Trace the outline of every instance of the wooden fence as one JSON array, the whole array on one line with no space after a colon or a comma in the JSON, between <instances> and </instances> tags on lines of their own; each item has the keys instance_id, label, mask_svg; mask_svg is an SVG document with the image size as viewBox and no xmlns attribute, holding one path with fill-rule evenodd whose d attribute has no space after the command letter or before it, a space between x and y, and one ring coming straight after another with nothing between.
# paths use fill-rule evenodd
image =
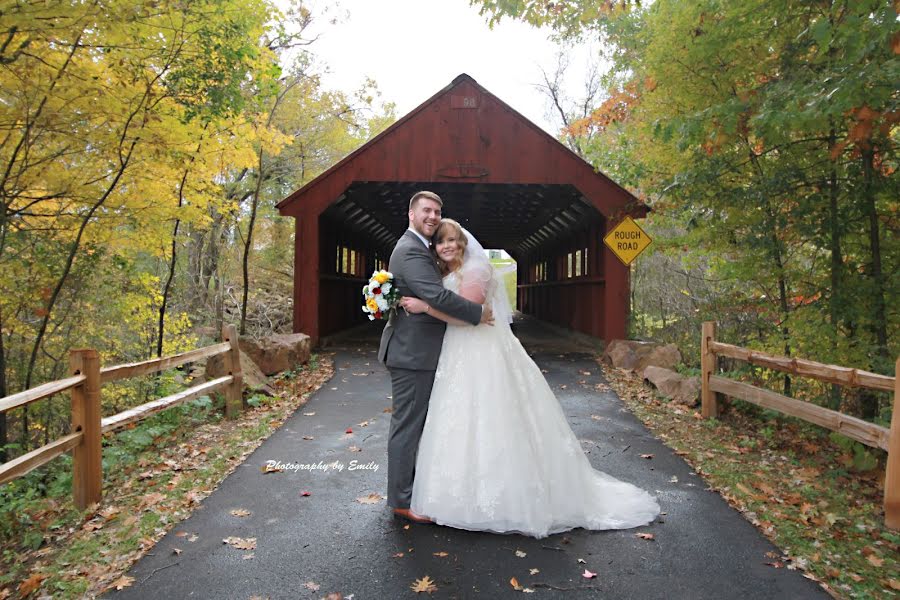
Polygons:
<instances>
[{"instance_id":1,"label":"wooden fence","mask_svg":"<svg viewBox=\"0 0 900 600\"><path fill-rule=\"evenodd\" d=\"M81 509L101 500L102 492L101 440L103 433L117 430L162 410L217 390L224 390L226 417L235 418L242 410L242 382L237 333L233 324L223 327L222 343L171 356L141 362L101 368L98 351L91 349L79 349L70 351L70 377L52 382L0 399L0 412L4 412L68 390L71 394L71 433L17 458L0 465L0 485L22 476L68 451L73 450L73 497L75 505ZM224 369L228 374L169 396L155 400L106 418L101 417L101 385L105 383L158 372L217 355L224 355Z\"/></svg>"},{"instance_id":2,"label":"wooden fence","mask_svg":"<svg viewBox=\"0 0 900 600\"><path fill-rule=\"evenodd\" d=\"M721 393L825 427L869 446L885 449L888 453L884 498L885 524L892 529L900 529L900 377L891 377L851 368L823 364L801 359L781 357L715 341L715 322L704 322L702 326L701 355L702 417L709 418L719 415L715 393ZM894 393L891 429L817 405L716 375L718 356L725 356L775 370L850 387L860 387ZM900 357L895 373L900 374Z\"/></svg>"}]
</instances>

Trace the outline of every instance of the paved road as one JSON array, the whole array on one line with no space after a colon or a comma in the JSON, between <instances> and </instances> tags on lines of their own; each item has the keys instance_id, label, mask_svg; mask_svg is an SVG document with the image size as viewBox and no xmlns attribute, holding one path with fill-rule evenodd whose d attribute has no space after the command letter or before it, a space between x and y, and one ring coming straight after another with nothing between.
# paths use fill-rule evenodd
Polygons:
<instances>
[{"instance_id":1,"label":"paved road","mask_svg":"<svg viewBox=\"0 0 900 600\"><path fill-rule=\"evenodd\" d=\"M409 585L428 574L438 587L432 598L518 598L510 579L535 590L534 598L686 599L823 598L829 597L798 572L768 567L766 553L777 550L721 498L709 490L685 462L655 438L624 407L612 391L600 392L594 387L603 380L589 353L557 353L567 342L527 323L520 325L523 339L556 391L571 424L595 467L654 492L665 514L650 526L626 531L593 532L578 530L537 540L516 535L485 534L396 521L383 501L373 505L356 502L371 493L386 494L386 445L390 384L387 372L377 363L372 339L335 349L336 375L207 498L200 509L174 529L128 573L136 579L133 587L106 595L110 598L320 598L333 591L358 600L414 598ZM264 474L260 468L270 460L308 465L341 462L344 470L303 470ZM243 559L248 553L222 543L229 536L258 539L252 559ZM245 519L230 515L236 507L253 512ZM598 574L592 581L580 576L585 568ZM351 470L351 461L377 468ZM635 536L640 531L654 534L652 542ZM308 581L320 586L317 592L304 587ZM640 454L655 454L652 460L641 459Z\"/></svg>"}]
</instances>

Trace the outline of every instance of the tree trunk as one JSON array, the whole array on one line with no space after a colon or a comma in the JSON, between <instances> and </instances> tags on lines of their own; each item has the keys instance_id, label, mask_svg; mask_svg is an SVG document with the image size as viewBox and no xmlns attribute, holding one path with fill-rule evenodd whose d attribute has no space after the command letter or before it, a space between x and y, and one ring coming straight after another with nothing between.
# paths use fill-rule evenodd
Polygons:
<instances>
[{"instance_id":1,"label":"tree trunk","mask_svg":"<svg viewBox=\"0 0 900 600\"><path fill-rule=\"evenodd\" d=\"M180 224L180 218L176 218L172 236L171 254L167 278L163 291L162 298L162 303L159 310L159 314L157 338L157 357L162 357L164 333L165 319L169 296L174 278L177 260L177 242ZM190 172L190 168L202 146L202 136L194 154L191 158L187 170L186 168L179 186L178 209L182 208L184 204L184 189ZM208 122L204 127L203 131L204 135L209 126Z\"/></svg>"},{"instance_id":2,"label":"tree trunk","mask_svg":"<svg viewBox=\"0 0 900 600\"><path fill-rule=\"evenodd\" d=\"M258 166L257 179L254 194L252 195L250 215L242 260L243 280L243 286L240 319L240 335L246 335L246 321L249 290L249 257L252 246L252 239L258 206L259 196L261 190L264 172L264 156L261 148L258 155Z\"/></svg>"},{"instance_id":3,"label":"tree trunk","mask_svg":"<svg viewBox=\"0 0 900 600\"><path fill-rule=\"evenodd\" d=\"M837 340L839 334L844 293L842 282L843 268L844 268L841 245L841 231L838 201L839 191L838 187L836 166L832 163L828 182L829 196L829 235L831 259L830 264L830 273L831 293L829 303L829 317L832 330L832 349L836 354ZM834 410L838 410L841 403L841 386L833 383L830 387L829 400L829 406ZM833 126L829 134L828 148L834 147L836 140L836 132Z\"/></svg>"},{"instance_id":4,"label":"tree trunk","mask_svg":"<svg viewBox=\"0 0 900 600\"><path fill-rule=\"evenodd\" d=\"M886 361L889 360L888 351L884 293L885 287L884 276L882 270L882 260L880 248L880 238L874 186L874 150L869 149L862 152L864 181L863 194L864 209L868 216L869 236L872 269L871 274L874 285L874 310L872 327L876 337L878 356Z\"/></svg>"},{"instance_id":5,"label":"tree trunk","mask_svg":"<svg viewBox=\"0 0 900 600\"><path fill-rule=\"evenodd\" d=\"M885 284L882 269L882 264L878 218L875 200L874 179L874 149L865 149L862 153L864 182L863 191L863 207L868 216L869 236L869 242L871 254L871 276L874 284L873 289L874 314L871 327L876 337L878 364L873 366L876 371L888 372L890 361L888 354L886 313L884 295ZM861 400L864 418L874 418L878 412L878 400L872 393L862 395Z\"/></svg>"},{"instance_id":6,"label":"tree trunk","mask_svg":"<svg viewBox=\"0 0 900 600\"><path fill-rule=\"evenodd\" d=\"M8 395L7 387L6 364L6 358L3 333L3 314L0 310L0 400ZM0 412L0 463L6 462L7 458L6 449L8 443L7 412Z\"/></svg>"}]
</instances>

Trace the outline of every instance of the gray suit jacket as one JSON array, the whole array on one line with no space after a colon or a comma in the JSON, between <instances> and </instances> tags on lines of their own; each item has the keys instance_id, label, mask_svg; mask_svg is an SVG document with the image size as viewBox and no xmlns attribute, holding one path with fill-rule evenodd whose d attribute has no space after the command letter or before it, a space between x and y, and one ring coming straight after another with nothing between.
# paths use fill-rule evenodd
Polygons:
<instances>
[{"instance_id":1,"label":"gray suit jacket","mask_svg":"<svg viewBox=\"0 0 900 600\"><path fill-rule=\"evenodd\" d=\"M415 234L407 230L397 243L390 258L389 269L394 278L394 285L401 295L420 298L433 307L450 316L477 325L481 320L482 306L443 288L440 272L432 254ZM428 314L407 314L401 309L394 312L383 332L377 358L388 367L418 370L435 370L442 345L446 324Z\"/></svg>"}]
</instances>

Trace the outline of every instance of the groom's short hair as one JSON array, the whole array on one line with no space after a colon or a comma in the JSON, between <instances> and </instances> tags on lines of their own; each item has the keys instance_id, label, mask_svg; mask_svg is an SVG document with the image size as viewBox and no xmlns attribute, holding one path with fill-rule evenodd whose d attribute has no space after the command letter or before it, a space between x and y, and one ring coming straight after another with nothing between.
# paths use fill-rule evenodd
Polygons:
<instances>
[{"instance_id":1,"label":"groom's short hair","mask_svg":"<svg viewBox=\"0 0 900 600\"><path fill-rule=\"evenodd\" d=\"M443 204L441 198L435 193L428 191L423 190L415 193L412 197L409 204L409 210L413 210L413 209L420 198L426 198L434 201L438 203L442 208Z\"/></svg>"}]
</instances>

